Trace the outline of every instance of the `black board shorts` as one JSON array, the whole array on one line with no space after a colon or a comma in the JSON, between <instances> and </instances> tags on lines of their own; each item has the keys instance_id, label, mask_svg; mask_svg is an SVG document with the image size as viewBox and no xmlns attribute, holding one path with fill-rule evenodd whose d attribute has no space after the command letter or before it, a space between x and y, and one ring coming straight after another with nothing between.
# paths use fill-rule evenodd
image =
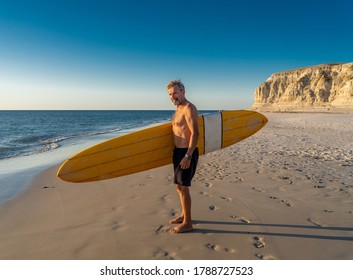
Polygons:
<instances>
[{"instance_id":1,"label":"black board shorts","mask_svg":"<svg viewBox=\"0 0 353 280\"><path fill-rule=\"evenodd\" d=\"M199 153L198 148L195 149L192 155L190 166L188 169L182 169L180 165L181 160L183 159L188 149L189 148L175 148L173 154L174 176L174 183L180 185L190 187L191 185L191 181L195 174L199 156Z\"/></svg>"}]
</instances>

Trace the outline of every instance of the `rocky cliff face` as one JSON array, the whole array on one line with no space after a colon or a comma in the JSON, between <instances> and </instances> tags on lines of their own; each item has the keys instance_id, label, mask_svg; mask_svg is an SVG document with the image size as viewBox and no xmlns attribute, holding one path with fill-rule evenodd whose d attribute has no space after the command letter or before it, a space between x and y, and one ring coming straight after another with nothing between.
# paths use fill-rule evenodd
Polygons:
<instances>
[{"instance_id":1,"label":"rocky cliff face","mask_svg":"<svg viewBox=\"0 0 353 280\"><path fill-rule=\"evenodd\" d=\"M253 109L273 111L298 111L323 110L344 110L353 111L353 63L347 63L345 64L326 64L305 68L277 73L272 75L255 90L255 102L253 105Z\"/></svg>"}]
</instances>

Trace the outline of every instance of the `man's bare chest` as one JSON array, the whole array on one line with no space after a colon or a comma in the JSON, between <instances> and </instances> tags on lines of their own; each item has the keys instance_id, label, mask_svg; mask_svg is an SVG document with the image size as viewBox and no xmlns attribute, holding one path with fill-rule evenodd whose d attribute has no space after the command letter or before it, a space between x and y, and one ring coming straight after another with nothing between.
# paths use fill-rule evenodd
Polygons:
<instances>
[{"instance_id":1,"label":"man's bare chest","mask_svg":"<svg viewBox=\"0 0 353 280\"><path fill-rule=\"evenodd\" d=\"M177 112L173 117L172 122L173 127L180 128L184 127L186 124L186 122L184 114L180 113Z\"/></svg>"}]
</instances>

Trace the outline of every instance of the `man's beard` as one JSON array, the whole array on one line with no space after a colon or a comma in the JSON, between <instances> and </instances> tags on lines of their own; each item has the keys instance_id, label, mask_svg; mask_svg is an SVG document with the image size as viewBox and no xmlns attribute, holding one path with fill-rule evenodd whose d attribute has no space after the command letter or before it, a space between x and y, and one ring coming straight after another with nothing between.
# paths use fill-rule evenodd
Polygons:
<instances>
[{"instance_id":1,"label":"man's beard","mask_svg":"<svg viewBox=\"0 0 353 280\"><path fill-rule=\"evenodd\" d=\"M180 104L180 101L177 99L173 99L173 104L177 106L178 105Z\"/></svg>"}]
</instances>

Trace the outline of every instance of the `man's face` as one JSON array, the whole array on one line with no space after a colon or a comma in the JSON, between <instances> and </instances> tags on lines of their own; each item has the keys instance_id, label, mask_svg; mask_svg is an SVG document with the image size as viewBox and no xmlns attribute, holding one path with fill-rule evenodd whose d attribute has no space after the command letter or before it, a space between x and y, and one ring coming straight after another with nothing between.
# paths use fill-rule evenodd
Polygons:
<instances>
[{"instance_id":1,"label":"man's face","mask_svg":"<svg viewBox=\"0 0 353 280\"><path fill-rule=\"evenodd\" d=\"M170 100L174 103L173 104L177 106L178 105L184 100L184 91L181 91L178 86L174 86L169 89L168 90Z\"/></svg>"}]
</instances>

